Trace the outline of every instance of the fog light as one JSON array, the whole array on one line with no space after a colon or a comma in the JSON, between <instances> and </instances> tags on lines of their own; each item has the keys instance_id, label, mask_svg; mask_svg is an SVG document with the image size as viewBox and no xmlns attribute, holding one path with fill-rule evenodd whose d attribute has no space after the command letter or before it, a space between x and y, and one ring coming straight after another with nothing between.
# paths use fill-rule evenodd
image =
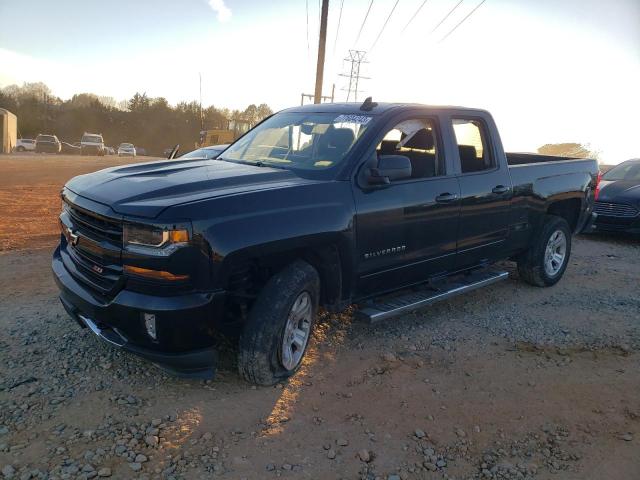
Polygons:
<instances>
[{"instance_id":1,"label":"fog light","mask_svg":"<svg viewBox=\"0 0 640 480\"><path fill-rule=\"evenodd\" d=\"M147 333L151 338L155 340L157 339L156 322L155 314L145 313L143 314L145 326Z\"/></svg>"}]
</instances>

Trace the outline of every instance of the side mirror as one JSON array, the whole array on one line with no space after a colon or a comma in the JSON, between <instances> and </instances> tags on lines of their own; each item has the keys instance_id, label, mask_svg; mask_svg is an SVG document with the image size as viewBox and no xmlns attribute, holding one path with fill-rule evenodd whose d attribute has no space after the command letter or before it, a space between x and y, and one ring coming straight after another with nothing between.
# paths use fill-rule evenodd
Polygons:
<instances>
[{"instance_id":1,"label":"side mirror","mask_svg":"<svg viewBox=\"0 0 640 480\"><path fill-rule=\"evenodd\" d=\"M401 155L383 155L379 157L377 168L371 168L368 177L368 182L371 184L375 184L379 185L388 184L393 181L411 178L412 172L412 166L408 157Z\"/></svg>"}]
</instances>

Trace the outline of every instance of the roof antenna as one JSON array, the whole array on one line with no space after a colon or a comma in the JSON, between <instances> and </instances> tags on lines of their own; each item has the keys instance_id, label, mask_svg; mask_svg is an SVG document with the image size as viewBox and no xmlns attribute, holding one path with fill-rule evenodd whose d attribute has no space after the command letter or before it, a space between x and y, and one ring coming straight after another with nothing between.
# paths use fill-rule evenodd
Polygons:
<instances>
[{"instance_id":1,"label":"roof antenna","mask_svg":"<svg viewBox=\"0 0 640 480\"><path fill-rule=\"evenodd\" d=\"M378 106L378 103L372 101L372 97L371 96L366 98L362 105L360 106L360 110L365 111L370 111L377 106Z\"/></svg>"}]
</instances>

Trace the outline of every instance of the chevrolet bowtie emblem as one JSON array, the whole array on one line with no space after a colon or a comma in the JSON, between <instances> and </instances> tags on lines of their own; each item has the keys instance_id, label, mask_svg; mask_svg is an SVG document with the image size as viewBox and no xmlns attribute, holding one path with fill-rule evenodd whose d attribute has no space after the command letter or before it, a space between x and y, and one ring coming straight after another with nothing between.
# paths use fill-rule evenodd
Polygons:
<instances>
[{"instance_id":1,"label":"chevrolet bowtie emblem","mask_svg":"<svg viewBox=\"0 0 640 480\"><path fill-rule=\"evenodd\" d=\"M71 228L67 228L67 233L69 241L73 247L77 245L79 240L79 236L72 231Z\"/></svg>"}]
</instances>

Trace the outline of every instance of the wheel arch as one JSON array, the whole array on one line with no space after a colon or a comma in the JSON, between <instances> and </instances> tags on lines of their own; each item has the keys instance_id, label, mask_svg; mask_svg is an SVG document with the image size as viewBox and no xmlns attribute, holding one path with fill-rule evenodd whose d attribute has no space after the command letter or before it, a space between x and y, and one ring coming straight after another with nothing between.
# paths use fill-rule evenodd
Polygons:
<instances>
[{"instance_id":1,"label":"wheel arch","mask_svg":"<svg viewBox=\"0 0 640 480\"><path fill-rule=\"evenodd\" d=\"M572 232L576 231L583 206L583 199L576 197L565 198L552 201L547 205L546 214L560 217L566 220L570 227Z\"/></svg>"},{"instance_id":2,"label":"wheel arch","mask_svg":"<svg viewBox=\"0 0 640 480\"><path fill-rule=\"evenodd\" d=\"M298 246L290 248L274 251L270 249L257 249L231 255L224 260L227 265L221 279L223 286L233 293L247 294L254 297L271 277L289 265L298 260L303 260L315 268L320 277L320 304L332 311L340 310L351 296L352 280L350 272L353 271L347 246L337 238L328 241Z\"/></svg>"}]
</instances>

